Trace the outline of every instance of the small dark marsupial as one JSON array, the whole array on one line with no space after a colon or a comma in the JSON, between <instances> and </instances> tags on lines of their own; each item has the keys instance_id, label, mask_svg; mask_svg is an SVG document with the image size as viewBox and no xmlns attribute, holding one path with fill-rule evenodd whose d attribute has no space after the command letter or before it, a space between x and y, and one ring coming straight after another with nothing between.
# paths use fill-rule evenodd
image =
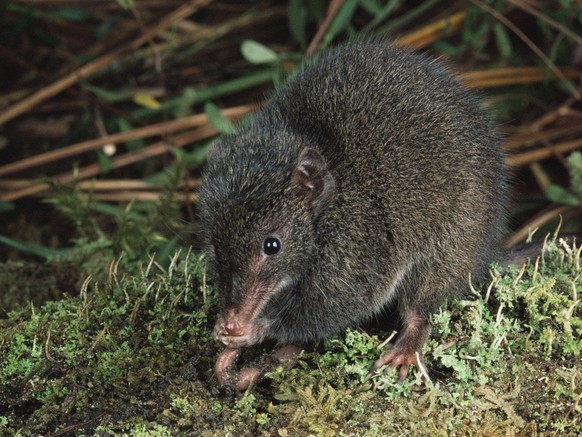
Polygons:
<instances>
[{"instance_id":1,"label":"small dark marsupial","mask_svg":"<svg viewBox=\"0 0 582 437\"><path fill-rule=\"evenodd\" d=\"M282 345L311 343L366 320L392 305L398 312L401 327L396 341L374 365L374 371L385 365L398 369L400 377L405 378L410 364L422 364L421 351L429 333L428 317L448 298L458 296L468 287L470 277L481 278L501 247L507 172L495 128L476 97L459 84L441 64L427 57L378 42L359 41L331 50L303 66L239 132L216 143L210 150L200 193L200 217L210 263L220 293L221 311L213 335L226 346L215 366L220 381L244 388L259 375L255 368L235 373L231 368L242 349L272 338ZM279 354L283 358L291 349L282 348Z\"/></svg>"}]
</instances>

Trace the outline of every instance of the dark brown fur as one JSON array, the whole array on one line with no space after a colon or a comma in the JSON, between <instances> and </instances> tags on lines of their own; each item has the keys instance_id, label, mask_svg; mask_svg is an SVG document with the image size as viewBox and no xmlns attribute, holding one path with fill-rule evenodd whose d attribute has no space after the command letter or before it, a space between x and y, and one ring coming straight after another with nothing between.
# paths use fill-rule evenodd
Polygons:
<instances>
[{"instance_id":1,"label":"dark brown fur","mask_svg":"<svg viewBox=\"0 0 582 437\"><path fill-rule=\"evenodd\" d=\"M404 329L391 352L376 364L407 368L428 335L428 317L447 299L466 291L470 275L480 279L501 246L506 185L506 169L496 130L475 96L457 83L442 65L426 57L377 42L357 42L335 49L307 64L284 85L246 127L212 147L200 193L201 224L207 239L208 252L220 293L222 310L214 335L229 348L238 349L272 338L283 344L315 341L374 316L387 305L395 304ZM281 251L272 256L265 255L261 247L265 237L274 235L282 242Z\"/></svg>"}]
</instances>

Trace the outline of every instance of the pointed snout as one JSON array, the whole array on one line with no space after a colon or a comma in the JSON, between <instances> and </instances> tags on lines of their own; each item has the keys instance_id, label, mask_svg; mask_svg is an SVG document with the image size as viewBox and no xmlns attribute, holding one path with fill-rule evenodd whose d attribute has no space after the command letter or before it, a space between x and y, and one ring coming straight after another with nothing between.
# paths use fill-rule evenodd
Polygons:
<instances>
[{"instance_id":1,"label":"pointed snout","mask_svg":"<svg viewBox=\"0 0 582 437\"><path fill-rule=\"evenodd\" d=\"M245 326L246 324L242 321L239 313L235 309L231 309L226 311L224 318L224 328L229 335L234 336L239 336L243 335Z\"/></svg>"},{"instance_id":2,"label":"pointed snout","mask_svg":"<svg viewBox=\"0 0 582 437\"><path fill-rule=\"evenodd\" d=\"M239 321L235 319L236 320L227 320L225 324L225 329L229 335L234 336L239 336L243 334L244 326Z\"/></svg>"}]
</instances>

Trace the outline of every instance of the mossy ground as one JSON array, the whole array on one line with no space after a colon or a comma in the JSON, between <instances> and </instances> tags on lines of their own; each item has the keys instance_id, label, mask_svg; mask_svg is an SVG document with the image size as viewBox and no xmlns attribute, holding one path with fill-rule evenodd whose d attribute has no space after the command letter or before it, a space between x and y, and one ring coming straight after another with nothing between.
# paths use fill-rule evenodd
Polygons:
<instances>
[{"instance_id":1,"label":"mossy ground","mask_svg":"<svg viewBox=\"0 0 582 437\"><path fill-rule=\"evenodd\" d=\"M492 270L492 279L470 299L454 302L433 317L433 334L425 349L425 359L433 380L427 382L416 370L400 385L391 372L364 382L370 366L379 353L384 334L352 329L303 354L294 369L275 368L256 388L243 394L219 386L212 369L220 348L210 336L217 310L212 284L206 282L204 258L193 252L177 252L166 268L153 261L121 258L103 259L109 265L101 275L87 277L77 289L62 290L69 294L37 306L32 303L10 312L0 323L0 430L3 435L320 435L579 435L582 431L580 399L582 395L582 333L580 249L558 249L550 243L544 260L523 269ZM22 287L51 288L32 273L19 279ZM269 345L251 349L243 359L249 362L270 350ZM6 286L12 267L7 263L1 267L2 291L17 290ZM70 284L75 280L80 269L71 269Z\"/></svg>"},{"instance_id":2,"label":"mossy ground","mask_svg":"<svg viewBox=\"0 0 582 437\"><path fill-rule=\"evenodd\" d=\"M219 386L212 367L221 349L210 335L218 310L211 280L206 281L204 260L198 252L176 247L200 243L192 236L195 213L190 192L179 205L173 196L199 184L199 170L212 139L209 130L228 133L233 125L219 113L258 102L305 53L326 19L334 17L325 1L247 1L243 2L121 1L65 2L12 0L0 5L2 76L0 155L7 163L43 157L43 165L30 164L20 173L4 171L0 187L1 201L0 262L0 435L278 435L282 436L325 435L581 435L582 338L580 250L564 251L550 245L544 262L504 272L493 268L491 283L481 285L470 299L454 302L433 317L433 332L424 354L432 379L429 383L415 370L402 385L389 373L364 380L390 331L383 326L349 330L305 352L294 369L275 369L247 394ZM582 155L568 157L571 184L568 190L560 151L579 138L578 79L551 81L548 61L567 71L576 62L582 16L575 2L538 2L532 12L511 1L468 2L345 0L322 41L322 49L363 32L389 36L450 61L456 72L476 73L471 86L481 89L512 145L509 149L522 202L511 211L513 227L552 229L556 222L532 225L530 219L552 201L567 206L565 225L579 232L574 207L582 205ZM51 181L50 206L17 192L39 181ZM95 181L106 185L57 185L56 180L83 181L97 163L100 169ZM205 113L208 121L186 129L169 126L176 120ZM241 361L251 363L273 349L268 344L248 350ZM158 156L161 143L179 147L182 133L190 135L192 143ZM71 152L86 140L104 140L92 152ZM534 83L519 68L531 67L544 74ZM70 154L54 162L43 153L62 149ZM147 152L130 167L127 160L138 150ZM50 262L30 262L28 256L56 257ZM550 147L552 159L531 156ZM103 153L110 142L118 147L113 157ZM144 135L138 128L155 125L154 134ZM147 193L129 183L148 181ZM111 139L122 132L134 132L124 141ZM153 194L156 202L136 201L144 194ZM90 74L86 67L110 59ZM526 133L536 133L536 141L522 140Z\"/></svg>"}]
</instances>

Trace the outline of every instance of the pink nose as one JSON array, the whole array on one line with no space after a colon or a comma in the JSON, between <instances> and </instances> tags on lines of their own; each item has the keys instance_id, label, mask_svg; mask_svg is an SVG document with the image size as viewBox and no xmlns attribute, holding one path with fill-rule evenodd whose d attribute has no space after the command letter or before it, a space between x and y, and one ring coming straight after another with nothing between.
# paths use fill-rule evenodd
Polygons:
<instances>
[{"instance_id":1,"label":"pink nose","mask_svg":"<svg viewBox=\"0 0 582 437\"><path fill-rule=\"evenodd\" d=\"M232 321L227 321L225 325L225 328L228 334L234 336L238 336L242 335L244 327L244 325L241 325L239 321L237 320L230 320Z\"/></svg>"}]
</instances>

